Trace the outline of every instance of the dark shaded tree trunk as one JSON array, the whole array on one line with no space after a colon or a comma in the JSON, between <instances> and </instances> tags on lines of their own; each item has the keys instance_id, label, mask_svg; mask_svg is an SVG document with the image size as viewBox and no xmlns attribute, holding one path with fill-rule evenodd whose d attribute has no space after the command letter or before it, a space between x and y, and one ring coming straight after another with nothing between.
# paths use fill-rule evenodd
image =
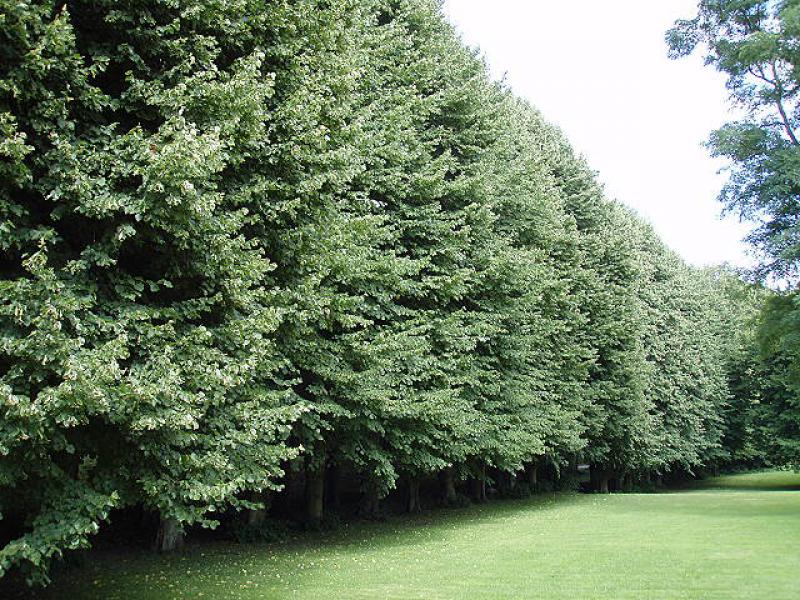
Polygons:
<instances>
[{"instance_id":1,"label":"dark shaded tree trunk","mask_svg":"<svg viewBox=\"0 0 800 600\"><path fill-rule=\"evenodd\" d=\"M448 468L441 472L442 494L443 502L448 505L451 505L455 503L457 499L457 495L455 485L455 476L452 468Z\"/></svg>"},{"instance_id":2,"label":"dark shaded tree trunk","mask_svg":"<svg viewBox=\"0 0 800 600\"><path fill-rule=\"evenodd\" d=\"M570 474L574 475L578 473L578 458L576 454L572 454L569 461L569 470Z\"/></svg>"},{"instance_id":3,"label":"dark shaded tree trunk","mask_svg":"<svg viewBox=\"0 0 800 600\"><path fill-rule=\"evenodd\" d=\"M592 490L601 493L609 493L609 474L606 469L597 465L591 465L590 470L590 479Z\"/></svg>"},{"instance_id":4,"label":"dark shaded tree trunk","mask_svg":"<svg viewBox=\"0 0 800 600\"><path fill-rule=\"evenodd\" d=\"M516 488L516 474L505 471L497 471L497 472L494 478L496 482L496 489L502 494L509 494Z\"/></svg>"},{"instance_id":5,"label":"dark shaded tree trunk","mask_svg":"<svg viewBox=\"0 0 800 600\"><path fill-rule=\"evenodd\" d=\"M262 527L266 519L266 509L256 509L254 510L248 510L246 516L246 522L249 527L257 528Z\"/></svg>"},{"instance_id":6,"label":"dark shaded tree trunk","mask_svg":"<svg viewBox=\"0 0 800 600\"><path fill-rule=\"evenodd\" d=\"M246 521L248 526L253 527L261 527L266 520L267 514L269 510L272 498L272 491L268 491L264 492L252 494L251 501L263 503L263 507L259 509L255 509L247 510L246 515Z\"/></svg>"},{"instance_id":7,"label":"dark shaded tree trunk","mask_svg":"<svg viewBox=\"0 0 800 600\"><path fill-rule=\"evenodd\" d=\"M359 514L364 517L371 518L376 518L380 516L381 506L381 501L377 492L373 491L368 491L363 493L359 509Z\"/></svg>"},{"instance_id":8,"label":"dark shaded tree trunk","mask_svg":"<svg viewBox=\"0 0 800 600\"><path fill-rule=\"evenodd\" d=\"M472 497L475 502L480 503L486 502L488 500L486 486L486 468L484 464L479 469L478 476L472 479L471 486Z\"/></svg>"},{"instance_id":9,"label":"dark shaded tree trunk","mask_svg":"<svg viewBox=\"0 0 800 600\"><path fill-rule=\"evenodd\" d=\"M421 512L420 493L420 482L418 478L411 478L409 481L409 489L407 509L409 513Z\"/></svg>"},{"instance_id":10,"label":"dark shaded tree trunk","mask_svg":"<svg viewBox=\"0 0 800 600\"><path fill-rule=\"evenodd\" d=\"M341 504L340 500L341 482L341 466L334 464L329 467L327 471L326 478L325 503L329 509L335 511L339 510Z\"/></svg>"},{"instance_id":11,"label":"dark shaded tree trunk","mask_svg":"<svg viewBox=\"0 0 800 600\"><path fill-rule=\"evenodd\" d=\"M161 518L159 524L154 545L154 549L159 552L171 552L183 548L184 544L184 535L183 528L179 522L175 519L167 519Z\"/></svg>"},{"instance_id":12,"label":"dark shaded tree trunk","mask_svg":"<svg viewBox=\"0 0 800 600\"><path fill-rule=\"evenodd\" d=\"M528 483L532 491L537 491L538 487L538 463L533 463L528 466L527 471L527 475Z\"/></svg>"},{"instance_id":13,"label":"dark shaded tree trunk","mask_svg":"<svg viewBox=\"0 0 800 600\"><path fill-rule=\"evenodd\" d=\"M143 531L151 528L154 521L154 517L152 512L146 510L139 504L138 508L140 512L140 520L139 524ZM21 523L25 520L21 518L17 521ZM8 515L5 516L8 518Z\"/></svg>"},{"instance_id":14,"label":"dark shaded tree trunk","mask_svg":"<svg viewBox=\"0 0 800 600\"><path fill-rule=\"evenodd\" d=\"M305 490L306 502L306 520L312 522L322 520L325 497L325 466L309 465L306 466L306 486Z\"/></svg>"}]
</instances>

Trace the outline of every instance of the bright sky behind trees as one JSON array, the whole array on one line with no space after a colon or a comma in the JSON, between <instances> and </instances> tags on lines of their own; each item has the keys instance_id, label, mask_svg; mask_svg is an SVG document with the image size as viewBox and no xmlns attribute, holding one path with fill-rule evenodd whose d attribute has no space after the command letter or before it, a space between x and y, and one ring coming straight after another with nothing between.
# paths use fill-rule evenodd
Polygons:
<instances>
[{"instance_id":1,"label":"bright sky behind trees","mask_svg":"<svg viewBox=\"0 0 800 600\"><path fill-rule=\"evenodd\" d=\"M752 264L742 240L748 228L734 217L719 220L721 206L715 199L725 177L716 173L725 164L711 158L703 145L711 131L730 119L723 76L703 64L699 55L677 61L668 60L664 34L677 18L691 18L696 12L696 0L671 0L667 2L572 0L549 2L542 0L445 0L445 11L469 45L480 47L496 77L504 77L515 92L533 102L549 120L563 129L579 153L584 154L605 184L608 194L632 207L653 224L664 241L694 265L728 262L739 267Z\"/></svg>"}]
</instances>

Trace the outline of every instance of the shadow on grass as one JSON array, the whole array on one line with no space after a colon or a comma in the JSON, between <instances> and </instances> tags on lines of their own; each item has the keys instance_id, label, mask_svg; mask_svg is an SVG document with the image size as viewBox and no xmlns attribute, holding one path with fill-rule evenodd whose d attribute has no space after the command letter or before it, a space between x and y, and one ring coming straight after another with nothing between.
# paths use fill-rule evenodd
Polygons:
<instances>
[{"instance_id":1,"label":"shadow on grass","mask_svg":"<svg viewBox=\"0 0 800 600\"><path fill-rule=\"evenodd\" d=\"M164 574L185 572L188 564L196 572L215 572L222 579L239 572L250 564L254 556L276 554L286 557L309 553L319 557L367 546L385 550L419 545L422 540L417 534L424 533L424 543L433 543L443 540L453 528L489 524L516 516L522 511L547 511L561 508L572 502L579 502L586 497L574 492L538 494L524 499L511 499L458 508L426 510L418 514L395 515L375 520L352 520L331 531L298 532L281 541L244 543L220 541L212 542L189 542L184 550L165 555L128 547L86 551L72 554L54 570L52 584L46 588L30 590L15 585L9 590L0 579L0 600L49 600L95 598L103 597L103 591L92 592L96 577L108 584L117 579L128 583L133 579L150 576L156 578ZM133 597L122 592L121 598ZM312 575L307 569L303 576Z\"/></svg>"},{"instance_id":2,"label":"shadow on grass","mask_svg":"<svg viewBox=\"0 0 800 600\"><path fill-rule=\"evenodd\" d=\"M758 492L800 492L800 474L788 472L763 472L724 476L695 483L689 487L666 494L618 496L569 494L544 494L521 500L509 500L460 508L427 511L417 515L396 516L376 521L352 521L333 531L300 533L280 542L244 544L228 542L193 543L183 552L167 556L123 548L86 552L60 570L49 590L7 596L0 588L0 598L57 599L121 598L126 599L197 597L196 591L203 589L212 597L232 597L227 593L246 581L245 573L263 568L259 594L242 596L252 598L285 597L285 586L279 575L290 573L297 585L311 589L325 584L320 575L338 564L356 565L353 572L367 572L359 561L362 550L373 554L401 549L400 555L415 555L414 548L447 547L446 542L453 531L477 528L472 536L488 538L527 511L547 515L552 511L572 507L577 511L571 517L602 514L620 524L641 522L643 513L661 514L657 522L665 526L684 521L681 516L716 516L715 526L751 518L790 517L797 514L798 497L786 494L768 494L758 497ZM710 498L715 492L728 498Z\"/></svg>"},{"instance_id":3,"label":"shadow on grass","mask_svg":"<svg viewBox=\"0 0 800 600\"><path fill-rule=\"evenodd\" d=\"M793 492L800 491L800 473L792 471L767 471L725 475L696 482L685 488L690 491L727 491L750 492Z\"/></svg>"}]
</instances>

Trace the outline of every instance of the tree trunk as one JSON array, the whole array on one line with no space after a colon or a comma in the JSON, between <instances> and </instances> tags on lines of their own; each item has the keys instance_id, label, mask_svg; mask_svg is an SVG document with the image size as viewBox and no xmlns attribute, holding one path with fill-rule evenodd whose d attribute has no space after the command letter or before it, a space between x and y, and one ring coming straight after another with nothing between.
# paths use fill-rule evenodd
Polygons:
<instances>
[{"instance_id":1,"label":"tree trunk","mask_svg":"<svg viewBox=\"0 0 800 600\"><path fill-rule=\"evenodd\" d=\"M159 552L171 552L183 548L184 544L184 535L183 528L179 522L175 519L166 519L162 518L160 519L154 546L155 550Z\"/></svg>"},{"instance_id":2,"label":"tree trunk","mask_svg":"<svg viewBox=\"0 0 800 600\"><path fill-rule=\"evenodd\" d=\"M329 508L330 510L337 511L340 507L341 473L341 467L335 464L330 466L327 472L326 495L325 503Z\"/></svg>"},{"instance_id":3,"label":"tree trunk","mask_svg":"<svg viewBox=\"0 0 800 600\"><path fill-rule=\"evenodd\" d=\"M529 466L527 471L528 477L528 482L530 487L532 491L536 491L538 487L538 463L534 463Z\"/></svg>"},{"instance_id":4,"label":"tree trunk","mask_svg":"<svg viewBox=\"0 0 800 600\"><path fill-rule=\"evenodd\" d=\"M603 467L596 465L591 465L590 470L590 474L591 486L594 491L601 493L609 493L609 472Z\"/></svg>"},{"instance_id":5,"label":"tree trunk","mask_svg":"<svg viewBox=\"0 0 800 600\"><path fill-rule=\"evenodd\" d=\"M514 489L516 485L516 474L506 471L502 471L498 470L494 478L496 483L497 490L502 494L510 494Z\"/></svg>"},{"instance_id":6,"label":"tree trunk","mask_svg":"<svg viewBox=\"0 0 800 600\"><path fill-rule=\"evenodd\" d=\"M416 478L411 478L409 481L409 492L407 509L409 513L421 512L420 495L420 481Z\"/></svg>"},{"instance_id":7,"label":"tree trunk","mask_svg":"<svg viewBox=\"0 0 800 600\"><path fill-rule=\"evenodd\" d=\"M457 499L457 495L455 485L455 480L454 473L452 468L447 468L442 473L441 478L443 490L443 500L447 505L451 505L455 503Z\"/></svg>"},{"instance_id":8,"label":"tree trunk","mask_svg":"<svg viewBox=\"0 0 800 600\"><path fill-rule=\"evenodd\" d=\"M614 474L612 470L604 466L599 468L598 469L598 485L597 492L604 494L611 493Z\"/></svg>"},{"instance_id":9,"label":"tree trunk","mask_svg":"<svg viewBox=\"0 0 800 600\"><path fill-rule=\"evenodd\" d=\"M263 526L271 503L271 494L270 490L265 492L257 493L252 493L251 501L262 503L263 507L259 509L255 509L247 510L246 515L247 526L257 528Z\"/></svg>"},{"instance_id":10,"label":"tree trunk","mask_svg":"<svg viewBox=\"0 0 800 600\"><path fill-rule=\"evenodd\" d=\"M266 519L266 509L253 509L247 511L246 516L247 527L260 528L264 523Z\"/></svg>"},{"instance_id":11,"label":"tree trunk","mask_svg":"<svg viewBox=\"0 0 800 600\"><path fill-rule=\"evenodd\" d=\"M322 520L325 494L325 467L306 465L306 520L312 522Z\"/></svg>"},{"instance_id":12,"label":"tree trunk","mask_svg":"<svg viewBox=\"0 0 800 600\"><path fill-rule=\"evenodd\" d=\"M377 492L369 491L364 493L361 501L360 512L361 515L368 518L377 518L380 514L380 498Z\"/></svg>"},{"instance_id":13,"label":"tree trunk","mask_svg":"<svg viewBox=\"0 0 800 600\"><path fill-rule=\"evenodd\" d=\"M478 476L472 480L472 492L473 500L478 503L487 502L486 479L486 468L483 464L479 469Z\"/></svg>"}]
</instances>

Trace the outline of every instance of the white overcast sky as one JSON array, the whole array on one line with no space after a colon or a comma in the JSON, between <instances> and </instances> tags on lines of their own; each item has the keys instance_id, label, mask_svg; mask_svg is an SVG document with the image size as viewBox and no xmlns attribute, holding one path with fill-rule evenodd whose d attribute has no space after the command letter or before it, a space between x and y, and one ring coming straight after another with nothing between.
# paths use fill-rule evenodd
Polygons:
<instances>
[{"instance_id":1,"label":"white overcast sky","mask_svg":"<svg viewBox=\"0 0 800 600\"><path fill-rule=\"evenodd\" d=\"M574 146L598 172L609 196L628 204L654 225L663 240L692 264L702 265L726 262L739 266L751 265L742 240L748 229L734 217L719 219L721 205L715 199L725 177L716 173L723 164L711 158L703 145L710 132L730 117L723 75L703 65L700 55L677 61L668 60L664 34L676 18L691 18L697 12L695 0L444 0L445 12L468 45L479 47L496 78L504 77L515 93L533 102L550 121L562 127Z\"/></svg>"}]
</instances>

